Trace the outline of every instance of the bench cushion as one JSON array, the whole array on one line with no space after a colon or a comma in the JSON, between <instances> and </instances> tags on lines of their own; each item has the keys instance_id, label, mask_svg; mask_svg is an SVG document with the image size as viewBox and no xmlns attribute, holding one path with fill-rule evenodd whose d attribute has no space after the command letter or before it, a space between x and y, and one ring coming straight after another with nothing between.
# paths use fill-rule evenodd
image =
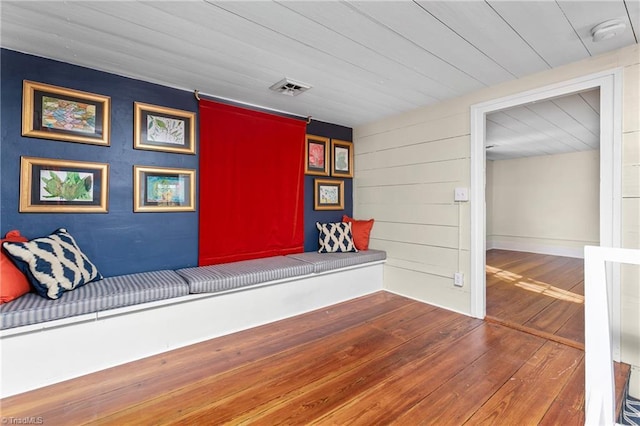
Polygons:
<instances>
[{"instance_id":1,"label":"bench cushion","mask_svg":"<svg viewBox=\"0 0 640 426\"><path fill-rule=\"evenodd\" d=\"M377 261L381 261L386 259L386 251L370 249L357 252L333 253L326 253L308 252L297 254L291 254L286 256L290 258L306 262L312 265L315 273L325 272L330 270L353 266L365 263Z\"/></svg>"},{"instance_id":2,"label":"bench cushion","mask_svg":"<svg viewBox=\"0 0 640 426\"><path fill-rule=\"evenodd\" d=\"M188 282L191 293L204 293L226 291L265 282L311 274L313 270L313 265L283 256L276 256L267 258L256 259L206 266L180 269L176 271Z\"/></svg>"},{"instance_id":3,"label":"bench cushion","mask_svg":"<svg viewBox=\"0 0 640 426\"><path fill-rule=\"evenodd\" d=\"M113 277L90 283L73 291L64 293L59 299L51 300L42 297L34 293L30 293L10 302L0 305L0 313L2 320L0 329L6 329L60 319L90 313L186 295L190 292L188 286L181 276L171 270L164 270Z\"/></svg>"}]
</instances>

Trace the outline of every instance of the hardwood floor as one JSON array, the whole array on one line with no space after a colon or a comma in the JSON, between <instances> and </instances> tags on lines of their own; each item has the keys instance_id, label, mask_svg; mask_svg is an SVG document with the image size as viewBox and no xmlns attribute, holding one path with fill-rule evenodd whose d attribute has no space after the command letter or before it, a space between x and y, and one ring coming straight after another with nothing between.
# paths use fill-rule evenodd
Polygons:
<instances>
[{"instance_id":1,"label":"hardwood floor","mask_svg":"<svg viewBox=\"0 0 640 426\"><path fill-rule=\"evenodd\" d=\"M486 281L487 319L496 322L536 334L584 350L584 286L583 259L501 250L488 250L486 256Z\"/></svg>"},{"instance_id":2,"label":"hardwood floor","mask_svg":"<svg viewBox=\"0 0 640 426\"><path fill-rule=\"evenodd\" d=\"M468 317L385 292L374 294L299 316L169 352L51 386L0 400L3 419L31 417L40 418L46 425L117 424L252 424L265 425L286 424L359 425L390 424L406 425L427 424L582 425L584 417L584 354L581 350L503 326ZM629 366L615 366L619 384L628 376Z\"/></svg>"}]
</instances>

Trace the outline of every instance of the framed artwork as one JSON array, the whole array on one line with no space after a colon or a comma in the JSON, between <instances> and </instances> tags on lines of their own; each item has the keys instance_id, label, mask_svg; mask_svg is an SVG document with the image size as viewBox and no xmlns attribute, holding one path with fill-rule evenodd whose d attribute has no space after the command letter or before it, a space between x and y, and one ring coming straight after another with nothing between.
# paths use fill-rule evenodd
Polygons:
<instances>
[{"instance_id":1,"label":"framed artwork","mask_svg":"<svg viewBox=\"0 0 640 426\"><path fill-rule=\"evenodd\" d=\"M21 157L20 195L19 212L66 213L104 213L108 212L109 165L104 163L97 163L29 157Z\"/></svg>"},{"instance_id":2,"label":"framed artwork","mask_svg":"<svg viewBox=\"0 0 640 426\"><path fill-rule=\"evenodd\" d=\"M108 146L110 142L110 97L26 80L23 83L22 127L22 136Z\"/></svg>"},{"instance_id":3,"label":"framed artwork","mask_svg":"<svg viewBox=\"0 0 640 426\"><path fill-rule=\"evenodd\" d=\"M331 170L331 175L337 177L353 178L353 142L332 139L331 144L332 157Z\"/></svg>"},{"instance_id":4,"label":"framed artwork","mask_svg":"<svg viewBox=\"0 0 640 426\"><path fill-rule=\"evenodd\" d=\"M170 108L135 102L134 107L134 149L161 151L173 153L196 154L195 141L195 112L184 111Z\"/></svg>"},{"instance_id":5,"label":"framed artwork","mask_svg":"<svg viewBox=\"0 0 640 426\"><path fill-rule=\"evenodd\" d=\"M195 211L195 177L196 171L192 169L181 169L157 167L134 166L134 212L176 212Z\"/></svg>"},{"instance_id":6,"label":"framed artwork","mask_svg":"<svg viewBox=\"0 0 640 426\"><path fill-rule=\"evenodd\" d=\"M311 135L306 135L305 150L305 174L311 175L329 176L329 152L330 142L329 138Z\"/></svg>"},{"instance_id":7,"label":"framed artwork","mask_svg":"<svg viewBox=\"0 0 640 426\"><path fill-rule=\"evenodd\" d=\"M314 179L314 210L344 210L344 180L318 179Z\"/></svg>"}]
</instances>

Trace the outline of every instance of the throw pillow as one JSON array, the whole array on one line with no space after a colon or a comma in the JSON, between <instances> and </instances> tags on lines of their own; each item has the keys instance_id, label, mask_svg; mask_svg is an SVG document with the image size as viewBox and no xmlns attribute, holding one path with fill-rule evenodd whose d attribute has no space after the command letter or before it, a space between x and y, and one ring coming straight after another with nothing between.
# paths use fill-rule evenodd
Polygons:
<instances>
[{"instance_id":1,"label":"throw pillow","mask_svg":"<svg viewBox=\"0 0 640 426\"><path fill-rule=\"evenodd\" d=\"M98 271L96 267L79 248L75 240L65 229L61 228L48 236L31 240L27 242L5 242L1 245L26 275L38 294L48 299L57 299L66 291L70 291L93 281L102 279L102 275Z\"/></svg>"},{"instance_id":2,"label":"throw pillow","mask_svg":"<svg viewBox=\"0 0 640 426\"><path fill-rule=\"evenodd\" d=\"M17 268L4 251L0 250L0 304L8 302L17 298L27 293L31 290L27 277ZM29 240L22 236L18 230L12 230L7 233L4 239L0 240L0 244L6 241L13 242L25 242Z\"/></svg>"},{"instance_id":3,"label":"throw pillow","mask_svg":"<svg viewBox=\"0 0 640 426\"><path fill-rule=\"evenodd\" d=\"M352 227L352 233L355 245L358 250L368 250L370 235L374 223L374 219L364 220L357 220L349 217L344 214L341 221L351 223Z\"/></svg>"},{"instance_id":4,"label":"throw pillow","mask_svg":"<svg viewBox=\"0 0 640 426\"><path fill-rule=\"evenodd\" d=\"M317 229L319 230L319 253L348 252L356 252L358 251L353 242L351 230L351 224L343 222L337 223L325 223L323 224L316 222Z\"/></svg>"}]
</instances>

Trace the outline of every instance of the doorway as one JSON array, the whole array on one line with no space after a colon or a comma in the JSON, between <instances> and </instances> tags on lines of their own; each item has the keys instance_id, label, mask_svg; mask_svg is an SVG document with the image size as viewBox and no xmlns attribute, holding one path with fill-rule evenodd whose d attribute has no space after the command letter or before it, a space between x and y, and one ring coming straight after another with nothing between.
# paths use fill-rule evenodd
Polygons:
<instances>
[{"instance_id":1,"label":"doorway","mask_svg":"<svg viewBox=\"0 0 640 426\"><path fill-rule=\"evenodd\" d=\"M486 114L520 105L593 89L600 89L600 198L599 206L600 236L599 241L602 246L620 247L620 215L621 185L619 171L621 160L621 71L617 69L587 76L471 106L471 281L471 314L478 318L484 318L486 314L486 248L485 161ZM613 341L613 353L615 361L620 359L620 269L613 267L608 272L608 282L613 283L608 289L609 294Z\"/></svg>"},{"instance_id":2,"label":"doorway","mask_svg":"<svg viewBox=\"0 0 640 426\"><path fill-rule=\"evenodd\" d=\"M599 246L599 137L600 133L599 88L515 107L486 114L486 190L486 319L580 348L584 346L584 294L583 251L585 245Z\"/></svg>"}]
</instances>

